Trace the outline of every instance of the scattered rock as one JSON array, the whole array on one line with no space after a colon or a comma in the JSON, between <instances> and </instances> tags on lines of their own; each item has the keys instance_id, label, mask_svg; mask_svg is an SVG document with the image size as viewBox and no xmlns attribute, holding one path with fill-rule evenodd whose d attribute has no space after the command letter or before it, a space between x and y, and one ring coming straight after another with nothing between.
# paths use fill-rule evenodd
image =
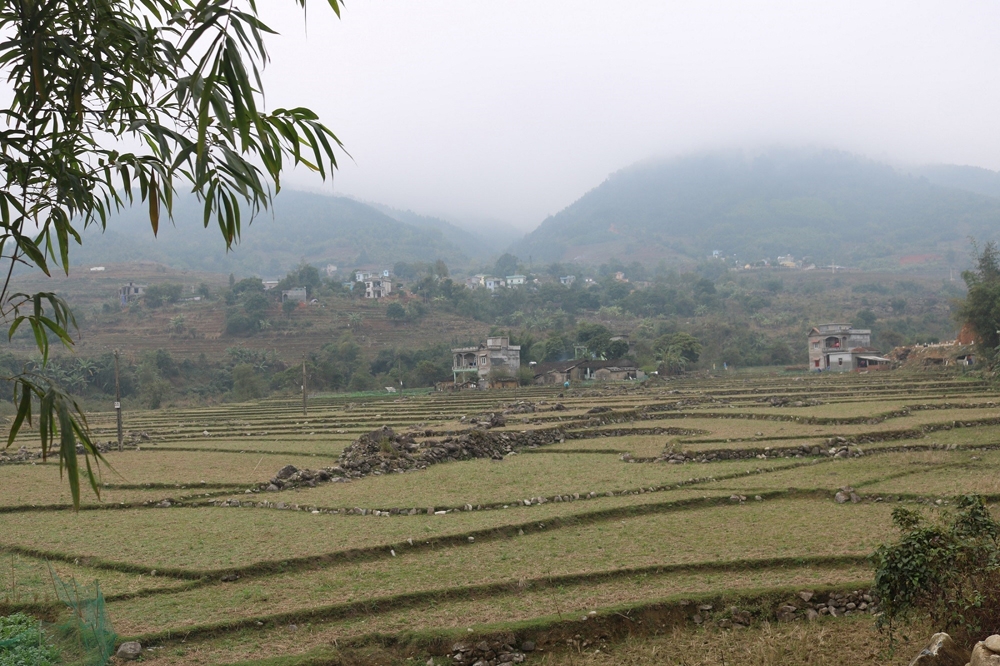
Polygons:
<instances>
[{"instance_id":1,"label":"scattered rock","mask_svg":"<svg viewBox=\"0 0 1000 666\"><path fill-rule=\"evenodd\" d=\"M1000 635L992 635L986 639L977 643L973 649L969 661L968 666L1000 666ZM932 664L936 666L939 662L934 661L930 661L926 664ZM951 662L940 662L941 664L947 664L947 666L951 666ZM935 637L943 635L937 633Z\"/></svg>"},{"instance_id":2,"label":"scattered rock","mask_svg":"<svg viewBox=\"0 0 1000 666\"><path fill-rule=\"evenodd\" d=\"M969 651L958 646L947 633L940 632L933 635L925 648L910 662L909 666L965 666L970 658Z\"/></svg>"},{"instance_id":3,"label":"scattered rock","mask_svg":"<svg viewBox=\"0 0 1000 666\"><path fill-rule=\"evenodd\" d=\"M130 661L138 659L142 653L142 647L140 643L135 641L129 641L121 644L116 653L117 658L126 661Z\"/></svg>"}]
</instances>

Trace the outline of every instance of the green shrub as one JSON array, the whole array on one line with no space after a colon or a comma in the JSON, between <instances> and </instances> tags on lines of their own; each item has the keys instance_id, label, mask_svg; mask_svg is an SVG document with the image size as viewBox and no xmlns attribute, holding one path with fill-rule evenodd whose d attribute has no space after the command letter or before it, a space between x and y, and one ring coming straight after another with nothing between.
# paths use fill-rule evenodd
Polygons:
<instances>
[{"instance_id":1,"label":"green shrub","mask_svg":"<svg viewBox=\"0 0 1000 666\"><path fill-rule=\"evenodd\" d=\"M38 621L24 613L16 613L10 616L0 617L0 666L49 666L59 662L59 652L45 640Z\"/></svg>"},{"instance_id":2,"label":"green shrub","mask_svg":"<svg viewBox=\"0 0 1000 666\"><path fill-rule=\"evenodd\" d=\"M235 366L232 371L233 383L233 395L234 399L240 402L264 397L266 388L263 379L257 375L253 366L247 363L243 363Z\"/></svg>"},{"instance_id":3,"label":"green shrub","mask_svg":"<svg viewBox=\"0 0 1000 666\"><path fill-rule=\"evenodd\" d=\"M178 302L182 294L183 290L182 286L178 284L156 284L148 287L143 295L143 299L148 306L154 308L159 307L165 303L172 304Z\"/></svg>"},{"instance_id":4,"label":"green shrub","mask_svg":"<svg viewBox=\"0 0 1000 666\"><path fill-rule=\"evenodd\" d=\"M920 514L900 506L893 510L893 521L902 533L898 543L879 546L874 553L875 579L873 591L878 597L882 611L877 620L877 627L888 632L891 642L896 624L919 614L929 616L935 628L952 633L957 639L969 642L1000 630L1000 545L1000 524L993 519L981 497L970 495L959 499L956 512L930 525Z\"/></svg>"}]
</instances>

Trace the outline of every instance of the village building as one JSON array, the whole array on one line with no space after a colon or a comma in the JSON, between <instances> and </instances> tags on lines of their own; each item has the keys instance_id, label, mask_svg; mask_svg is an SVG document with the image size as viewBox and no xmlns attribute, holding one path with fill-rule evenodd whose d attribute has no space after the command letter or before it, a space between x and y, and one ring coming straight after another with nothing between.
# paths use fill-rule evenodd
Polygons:
<instances>
[{"instance_id":1,"label":"village building","mask_svg":"<svg viewBox=\"0 0 1000 666\"><path fill-rule=\"evenodd\" d=\"M473 382L481 388L487 388L489 380L495 380L516 378L520 367L520 345L509 345L509 337L488 337L485 343L474 347L453 348L453 379L455 385Z\"/></svg>"},{"instance_id":2,"label":"village building","mask_svg":"<svg viewBox=\"0 0 1000 666\"><path fill-rule=\"evenodd\" d=\"M570 286L574 283L575 279L576 279L574 275L566 275L568 276L563 276L559 278L560 283L566 286Z\"/></svg>"},{"instance_id":3,"label":"village building","mask_svg":"<svg viewBox=\"0 0 1000 666\"><path fill-rule=\"evenodd\" d=\"M372 277L363 281L365 286L365 298L378 299L389 295L392 290L392 281L387 277Z\"/></svg>"},{"instance_id":4,"label":"village building","mask_svg":"<svg viewBox=\"0 0 1000 666\"><path fill-rule=\"evenodd\" d=\"M128 284L119 288L119 297L121 306L123 307L132 302L136 301L145 293L147 286L129 282Z\"/></svg>"},{"instance_id":5,"label":"village building","mask_svg":"<svg viewBox=\"0 0 1000 666\"><path fill-rule=\"evenodd\" d=\"M871 329L855 329L851 324L837 323L828 323L811 328L808 338L809 368L813 371L823 371L846 372L861 370L883 369L889 366L890 360L879 355L878 350L871 347Z\"/></svg>"},{"instance_id":6,"label":"village building","mask_svg":"<svg viewBox=\"0 0 1000 666\"><path fill-rule=\"evenodd\" d=\"M281 291L281 299L283 303L289 301L293 302L304 303L308 301L307 291L305 287L295 288Z\"/></svg>"},{"instance_id":7,"label":"village building","mask_svg":"<svg viewBox=\"0 0 1000 666\"><path fill-rule=\"evenodd\" d=\"M366 282L373 279L387 279L391 277L391 273L389 269L384 269L380 270L357 270L355 273L356 282Z\"/></svg>"},{"instance_id":8,"label":"village building","mask_svg":"<svg viewBox=\"0 0 1000 666\"><path fill-rule=\"evenodd\" d=\"M526 283L527 277L523 275L511 275L505 277L505 282L507 287L510 288L522 286Z\"/></svg>"},{"instance_id":9,"label":"village building","mask_svg":"<svg viewBox=\"0 0 1000 666\"><path fill-rule=\"evenodd\" d=\"M466 280L466 286L471 289L485 288L492 292L501 287L504 287L506 283L503 279L490 275L484 274L478 274Z\"/></svg>"},{"instance_id":10,"label":"village building","mask_svg":"<svg viewBox=\"0 0 1000 666\"><path fill-rule=\"evenodd\" d=\"M262 284L264 291L268 291L277 287L280 282L279 280L262 280Z\"/></svg>"},{"instance_id":11,"label":"village building","mask_svg":"<svg viewBox=\"0 0 1000 666\"><path fill-rule=\"evenodd\" d=\"M558 385L570 381L619 381L634 380L640 378L640 372L634 362L625 359L605 360L583 359L577 359L568 361L540 363L532 365L534 376L534 383L538 385Z\"/></svg>"}]
</instances>

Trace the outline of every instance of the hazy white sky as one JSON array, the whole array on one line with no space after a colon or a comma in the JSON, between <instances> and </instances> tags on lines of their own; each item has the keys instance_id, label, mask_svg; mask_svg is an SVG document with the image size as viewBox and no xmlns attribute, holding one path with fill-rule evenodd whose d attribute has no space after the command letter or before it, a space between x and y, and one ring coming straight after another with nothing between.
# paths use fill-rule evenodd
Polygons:
<instances>
[{"instance_id":1,"label":"hazy white sky","mask_svg":"<svg viewBox=\"0 0 1000 666\"><path fill-rule=\"evenodd\" d=\"M266 18L283 33L269 42L273 61L266 73L269 106L306 105L317 111L345 143L354 160L345 159L331 189L338 193L452 218L492 218L530 229L601 182L607 174L644 158L719 147L806 144L839 148L896 163L946 162L1000 168L1000 5L995 2L771 2L531 0L349 0L338 21L322 0L310 0L307 22L288 0L271 0L264 9ZM296 188L320 188L310 175L295 173L287 181Z\"/></svg>"}]
</instances>

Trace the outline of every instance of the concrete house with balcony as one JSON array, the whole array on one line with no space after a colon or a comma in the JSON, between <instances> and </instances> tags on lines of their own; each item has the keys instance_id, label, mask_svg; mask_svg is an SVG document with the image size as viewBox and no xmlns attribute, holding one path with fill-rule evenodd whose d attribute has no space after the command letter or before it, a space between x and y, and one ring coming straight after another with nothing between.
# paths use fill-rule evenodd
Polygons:
<instances>
[{"instance_id":1,"label":"concrete house with balcony","mask_svg":"<svg viewBox=\"0 0 1000 666\"><path fill-rule=\"evenodd\" d=\"M118 292L121 306L124 307L128 304L136 301L144 295L147 288L147 285L137 284L130 281L128 284L120 287Z\"/></svg>"},{"instance_id":2,"label":"concrete house with balcony","mask_svg":"<svg viewBox=\"0 0 1000 666\"><path fill-rule=\"evenodd\" d=\"M365 288L365 298L374 299L382 298L389 295L392 291L392 284L391 279L384 277L372 277L363 281Z\"/></svg>"},{"instance_id":3,"label":"concrete house with balcony","mask_svg":"<svg viewBox=\"0 0 1000 666\"><path fill-rule=\"evenodd\" d=\"M520 366L520 345L509 345L509 337L488 337L486 343L473 347L453 348L453 377L455 385L473 382L478 384L480 388L487 388L489 378L499 376L516 377Z\"/></svg>"},{"instance_id":4,"label":"concrete house with balcony","mask_svg":"<svg viewBox=\"0 0 1000 666\"><path fill-rule=\"evenodd\" d=\"M809 370L816 371L848 372L859 370L875 370L889 367L890 360L880 356L877 350L871 347L871 329L855 329L850 323L827 323L811 328L808 338Z\"/></svg>"}]
</instances>

